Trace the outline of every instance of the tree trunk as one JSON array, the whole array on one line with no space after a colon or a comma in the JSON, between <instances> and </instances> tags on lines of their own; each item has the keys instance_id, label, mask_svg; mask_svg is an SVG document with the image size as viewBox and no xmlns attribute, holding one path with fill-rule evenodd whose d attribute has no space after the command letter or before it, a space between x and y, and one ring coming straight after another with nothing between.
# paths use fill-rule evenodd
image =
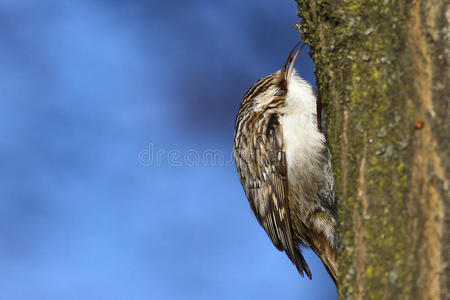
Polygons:
<instances>
[{"instance_id":1,"label":"tree trunk","mask_svg":"<svg viewBox=\"0 0 450 300\"><path fill-rule=\"evenodd\" d=\"M311 54L315 62L317 84L325 111L328 138L332 152L337 189L339 221L339 299L449 299L449 208L448 179L450 158L448 150L450 130L449 125L449 34L449 0L383 0L375 1L361 0L321 1L297 0L301 22L300 29L303 41L311 47Z\"/></svg>"}]
</instances>

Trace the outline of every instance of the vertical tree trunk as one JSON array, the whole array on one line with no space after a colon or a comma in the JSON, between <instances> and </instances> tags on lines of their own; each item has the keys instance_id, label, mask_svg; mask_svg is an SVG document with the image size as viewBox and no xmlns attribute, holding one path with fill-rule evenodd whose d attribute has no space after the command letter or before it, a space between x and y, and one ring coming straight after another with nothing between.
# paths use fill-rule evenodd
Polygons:
<instances>
[{"instance_id":1,"label":"vertical tree trunk","mask_svg":"<svg viewBox=\"0 0 450 300\"><path fill-rule=\"evenodd\" d=\"M332 153L337 186L339 214L339 299L449 299L449 184L449 98L450 94L449 69L449 0L376 0L321 1L297 0L301 21L300 29L303 40L311 47L311 54L315 62L317 83L326 114L328 136Z\"/></svg>"}]
</instances>

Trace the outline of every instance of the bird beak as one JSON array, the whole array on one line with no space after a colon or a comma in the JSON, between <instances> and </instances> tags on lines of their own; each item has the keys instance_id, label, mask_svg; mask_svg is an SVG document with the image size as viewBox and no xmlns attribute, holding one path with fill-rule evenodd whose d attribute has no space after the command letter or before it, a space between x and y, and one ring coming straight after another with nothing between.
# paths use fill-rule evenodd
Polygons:
<instances>
[{"instance_id":1,"label":"bird beak","mask_svg":"<svg viewBox=\"0 0 450 300\"><path fill-rule=\"evenodd\" d=\"M282 71L286 73L287 69L289 64L292 59L292 56L295 50L298 46L301 43L299 42L295 44L295 45L290 52L286 61L282 69Z\"/></svg>"},{"instance_id":2,"label":"bird beak","mask_svg":"<svg viewBox=\"0 0 450 300\"><path fill-rule=\"evenodd\" d=\"M295 63L304 45L303 43L292 58L292 56L295 50L298 46L300 43L299 41L290 52L285 64L283 67L282 71L285 73L285 77L287 81L290 77L293 71Z\"/></svg>"}]
</instances>

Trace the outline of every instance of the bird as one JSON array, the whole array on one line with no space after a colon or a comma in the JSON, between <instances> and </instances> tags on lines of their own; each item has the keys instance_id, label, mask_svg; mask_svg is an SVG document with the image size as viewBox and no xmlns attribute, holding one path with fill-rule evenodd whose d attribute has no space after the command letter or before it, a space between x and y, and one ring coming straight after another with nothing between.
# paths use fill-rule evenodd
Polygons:
<instances>
[{"instance_id":1,"label":"bird","mask_svg":"<svg viewBox=\"0 0 450 300\"><path fill-rule=\"evenodd\" d=\"M333 281L337 286L337 237L336 233L337 209L334 177L332 173L331 154L321 124L321 106L311 85L299 76L295 70L294 65L304 44L294 53L299 43L291 51L282 69L260 79L246 92L240 104L235 124L233 154L240 180L253 213L277 249L285 252L303 278L305 273L312 280L311 271L302 254L302 248L309 247L318 255Z\"/></svg>"}]
</instances>

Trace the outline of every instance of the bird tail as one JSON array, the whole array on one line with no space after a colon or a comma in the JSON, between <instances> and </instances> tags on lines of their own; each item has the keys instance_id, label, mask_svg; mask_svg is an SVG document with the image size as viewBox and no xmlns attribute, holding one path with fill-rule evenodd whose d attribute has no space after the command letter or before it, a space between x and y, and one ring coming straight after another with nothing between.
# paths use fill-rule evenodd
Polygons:
<instances>
[{"instance_id":1,"label":"bird tail","mask_svg":"<svg viewBox=\"0 0 450 300\"><path fill-rule=\"evenodd\" d=\"M293 262L301 276L303 277L305 272L309 279L312 279L312 275L308 265L303 256L299 247L298 247L293 251L286 251L286 253L291 261Z\"/></svg>"},{"instance_id":2,"label":"bird tail","mask_svg":"<svg viewBox=\"0 0 450 300\"><path fill-rule=\"evenodd\" d=\"M319 255L327 271L337 287L337 263L335 258L331 258L328 256L324 256L322 257Z\"/></svg>"},{"instance_id":3,"label":"bird tail","mask_svg":"<svg viewBox=\"0 0 450 300\"><path fill-rule=\"evenodd\" d=\"M337 273L338 267L337 262L336 251L323 235L320 233L315 235L312 239L311 247L314 251L319 257L323 263L327 271L337 287Z\"/></svg>"}]
</instances>

